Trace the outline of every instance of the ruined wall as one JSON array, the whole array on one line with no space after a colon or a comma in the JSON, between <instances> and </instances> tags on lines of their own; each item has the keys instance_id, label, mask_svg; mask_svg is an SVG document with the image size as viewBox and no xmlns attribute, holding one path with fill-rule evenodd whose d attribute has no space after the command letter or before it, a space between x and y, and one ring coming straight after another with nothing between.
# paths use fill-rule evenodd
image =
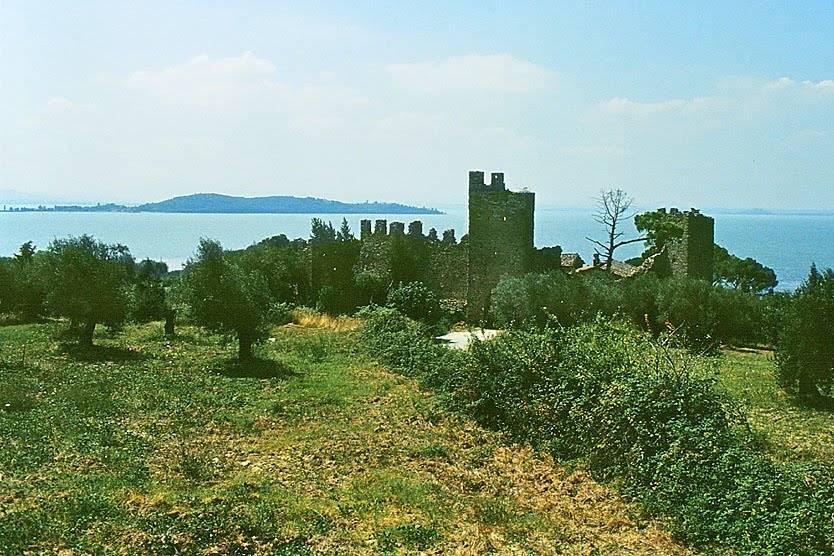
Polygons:
<instances>
[{"instance_id":1,"label":"ruined wall","mask_svg":"<svg viewBox=\"0 0 834 556\"><path fill-rule=\"evenodd\" d=\"M531 267L531 271L541 273L557 270L563 270L562 265L562 248L559 246L554 246L534 250L533 259Z\"/></svg>"},{"instance_id":2,"label":"ruined wall","mask_svg":"<svg viewBox=\"0 0 834 556\"><path fill-rule=\"evenodd\" d=\"M667 254L670 269L673 276L683 276L711 281L713 280L714 219L704 215L694 208L685 212L681 212L676 209L671 209L669 214L678 220L683 231L682 238L668 245Z\"/></svg>"},{"instance_id":3,"label":"ruined wall","mask_svg":"<svg viewBox=\"0 0 834 556\"><path fill-rule=\"evenodd\" d=\"M436 292L440 298L464 300L466 296L467 272L466 246L456 242L453 229L444 231L442 240L437 238L437 231L431 230L428 236L423 235L423 225L418 220L409 224L407 234L404 223L391 222L385 234L384 230L387 223L379 220L373 231L364 232L360 251L354 271L358 275L371 276L387 287L401 283L420 281ZM361 230L370 230L370 221L362 221Z\"/></svg>"},{"instance_id":4,"label":"ruined wall","mask_svg":"<svg viewBox=\"0 0 834 556\"><path fill-rule=\"evenodd\" d=\"M534 250L534 213L535 197L532 192L511 192L506 190L503 173L492 173L490 184L485 184L483 171L470 171L469 176L469 216L467 312L470 320L476 321L482 318L489 304L491 291L503 276L524 274L531 269Z\"/></svg>"},{"instance_id":5,"label":"ruined wall","mask_svg":"<svg viewBox=\"0 0 834 556\"><path fill-rule=\"evenodd\" d=\"M468 252L467 245L463 244L438 242L430 245L430 259L423 276L422 281L435 292L442 299L465 301L467 296L467 278Z\"/></svg>"}]
</instances>

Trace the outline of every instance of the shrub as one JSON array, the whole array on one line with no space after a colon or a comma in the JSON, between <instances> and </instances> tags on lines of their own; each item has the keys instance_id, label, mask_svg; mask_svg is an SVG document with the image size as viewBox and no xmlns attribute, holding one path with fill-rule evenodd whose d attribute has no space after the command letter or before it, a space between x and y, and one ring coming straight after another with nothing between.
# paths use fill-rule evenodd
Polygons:
<instances>
[{"instance_id":1,"label":"shrub","mask_svg":"<svg viewBox=\"0 0 834 556\"><path fill-rule=\"evenodd\" d=\"M789 392L795 394L808 403L815 405L832 405L832 400L824 395L830 391L834 377L834 295L834 270L829 269L822 273L812 266L809 276L797 292L785 315L784 321L777 346L777 366L779 384Z\"/></svg>"},{"instance_id":2,"label":"shrub","mask_svg":"<svg viewBox=\"0 0 834 556\"><path fill-rule=\"evenodd\" d=\"M497 325L503 327L543 327L553 318L563 325L570 325L580 320L585 309L584 304L586 295L581 279L570 277L559 271L540 274L529 274L518 277L506 277L501 280L492 292L491 301L491 315Z\"/></svg>"},{"instance_id":3,"label":"shrub","mask_svg":"<svg viewBox=\"0 0 834 556\"><path fill-rule=\"evenodd\" d=\"M719 341L717 337L717 314L714 301L714 287L706 281L684 278L670 278L661 281L657 296L658 319L664 326L678 329L679 336L689 346L697 350L714 351L718 348Z\"/></svg>"},{"instance_id":4,"label":"shrub","mask_svg":"<svg viewBox=\"0 0 834 556\"><path fill-rule=\"evenodd\" d=\"M565 459L582 458L597 477L615 479L622 489L652 513L670 517L680 539L700 547L733 554L830 554L834 548L834 523L829 505L834 495L834 477L829 469L805 465L777 465L756 450L749 426L715 387L707 360L663 347L629 325L598 320L571 328L547 328L537 331L508 331L492 342L476 342L468 352L455 352L431 343L422 326L388 308L368 313L361 337L366 348L385 363L444 393L452 408L465 411L482 424L508 433L514 440L525 441Z\"/></svg>"},{"instance_id":5,"label":"shrub","mask_svg":"<svg viewBox=\"0 0 834 556\"><path fill-rule=\"evenodd\" d=\"M410 318L431 324L435 324L441 316L441 308L437 297L430 289L420 282L403 283L389 293L387 302L388 306L395 308L402 314Z\"/></svg>"}]
</instances>

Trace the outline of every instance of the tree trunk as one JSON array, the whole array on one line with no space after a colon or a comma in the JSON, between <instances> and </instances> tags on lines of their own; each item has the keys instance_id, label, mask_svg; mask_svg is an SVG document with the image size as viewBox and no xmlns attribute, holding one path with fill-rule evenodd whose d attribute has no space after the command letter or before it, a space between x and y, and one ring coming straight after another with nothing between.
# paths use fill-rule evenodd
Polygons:
<instances>
[{"instance_id":1,"label":"tree trunk","mask_svg":"<svg viewBox=\"0 0 834 556\"><path fill-rule=\"evenodd\" d=\"M252 351L253 339L247 334L239 334L239 360L251 360L253 356Z\"/></svg>"},{"instance_id":2,"label":"tree trunk","mask_svg":"<svg viewBox=\"0 0 834 556\"><path fill-rule=\"evenodd\" d=\"M81 330L81 345L92 346L93 344L93 340L96 324L93 320L92 322L86 322L83 326Z\"/></svg>"},{"instance_id":3,"label":"tree trunk","mask_svg":"<svg viewBox=\"0 0 834 556\"><path fill-rule=\"evenodd\" d=\"M164 328L165 336L171 337L175 335L175 323L176 311L172 309L166 313Z\"/></svg>"},{"instance_id":4,"label":"tree trunk","mask_svg":"<svg viewBox=\"0 0 834 556\"><path fill-rule=\"evenodd\" d=\"M813 377L804 374L799 377L799 397L808 404L814 407L826 406L830 400L821 394Z\"/></svg>"}]
</instances>

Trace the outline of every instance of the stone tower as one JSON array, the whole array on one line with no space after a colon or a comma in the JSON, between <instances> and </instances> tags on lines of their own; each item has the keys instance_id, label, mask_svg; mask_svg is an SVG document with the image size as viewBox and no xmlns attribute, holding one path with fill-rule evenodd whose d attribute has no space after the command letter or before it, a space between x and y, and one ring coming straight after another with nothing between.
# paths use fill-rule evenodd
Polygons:
<instances>
[{"instance_id":1,"label":"stone tower","mask_svg":"<svg viewBox=\"0 0 834 556\"><path fill-rule=\"evenodd\" d=\"M677 219L683 231L681 239L670 244L668 248L668 258L673 276L683 276L713 281L714 218L701 214L697 209L682 212L674 208L670 210L669 215Z\"/></svg>"},{"instance_id":2,"label":"stone tower","mask_svg":"<svg viewBox=\"0 0 834 556\"><path fill-rule=\"evenodd\" d=\"M470 320L476 321L480 320L489 304L491 291L503 276L524 274L530 270L534 252L534 193L526 191L518 192L508 191L505 186L503 173L492 173L490 184L485 184L483 171L469 171L469 206L467 313Z\"/></svg>"}]
</instances>

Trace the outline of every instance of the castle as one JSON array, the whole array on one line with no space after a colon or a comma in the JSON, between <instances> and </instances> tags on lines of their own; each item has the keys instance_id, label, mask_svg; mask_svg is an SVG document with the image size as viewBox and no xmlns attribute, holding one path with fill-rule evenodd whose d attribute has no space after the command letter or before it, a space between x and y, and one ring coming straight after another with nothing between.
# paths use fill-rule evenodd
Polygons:
<instances>
[{"instance_id":1,"label":"castle","mask_svg":"<svg viewBox=\"0 0 834 556\"><path fill-rule=\"evenodd\" d=\"M454 230L444 230L440 236L434 228L425 233L422 221L408 223L364 220L360 224L360 241L349 245L334 244L317 246L313 252L311 274L314 289L328 286L337 290L341 280L356 279L360 282L374 282L382 285L415 281L423 282L443 299L466 307L467 319L475 323L483 318L489 306L491 293L502 277L557 270L569 272L600 268L599 264L584 266L577 254L563 254L560 246L535 248L534 236L535 194L527 190L511 191L507 189L503 173L493 172L486 184L484 171L469 171L468 194L469 231L458 241ZM647 271L712 280L713 219L694 210L682 212L672 208L667 214L678 221L684 235L648 264L639 267L617 262L617 276L624 277Z\"/></svg>"}]
</instances>

